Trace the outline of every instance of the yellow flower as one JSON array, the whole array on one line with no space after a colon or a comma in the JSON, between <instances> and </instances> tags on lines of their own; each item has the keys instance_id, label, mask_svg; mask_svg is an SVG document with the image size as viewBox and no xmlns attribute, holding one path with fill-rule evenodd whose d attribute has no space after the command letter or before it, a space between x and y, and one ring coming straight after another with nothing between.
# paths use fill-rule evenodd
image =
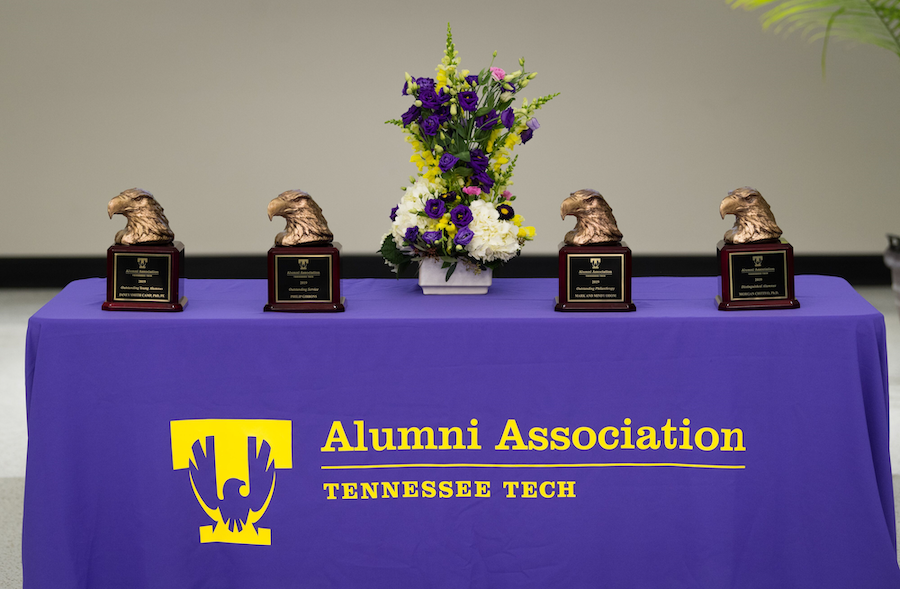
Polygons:
<instances>
[{"instance_id":1,"label":"yellow flower","mask_svg":"<svg viewBox=\"0 0 900 589\"><path fill-rule=\"evenodd\" d=\"M518 237L523 238L527 240L532 240L535 235L535 228L532 226L525 227L520 227L517 234Z\"/></svg>"},{"instance_id":2,"label":"yellow flower","mask_svg":"<svg viewBox=\"0 0 900 589\"><path fill-rule=\"evenodd\" d=\"M509 160L506 156L506 152L504 148L499 151L500 155L493 164L493 169L496 173L500 173L503 165L509 162Z\"/></svg>"},{"instance_id":3,"label":"yellow flower","mask_svg":"<svg viewBox=\"0 0 900 589\"><path fill-rule=\"evenodd\" d=\"M491 133L491 134L485 148L485 153L491 153L493 150L495 141L500 136L501 130L495 128Z\"/></svg>"},{"instance_id":4,"label":"yellow flower","mask_svg":"<svg viewBox=\"0 0 900 589\"><path fill-rule=\"evenodd\" d=\"M518 227L521 227L523 220L524 220L522 216L518 214L517 214L512 218L512 222Z\"/></svg>"}]
</instances>

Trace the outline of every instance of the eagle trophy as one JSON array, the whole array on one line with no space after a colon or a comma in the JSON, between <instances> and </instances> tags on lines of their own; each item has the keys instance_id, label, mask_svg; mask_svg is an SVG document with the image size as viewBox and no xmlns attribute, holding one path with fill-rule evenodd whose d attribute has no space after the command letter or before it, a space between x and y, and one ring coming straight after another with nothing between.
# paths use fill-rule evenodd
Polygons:
<instances>
[{"instance_id":1,"label":"eagle trophy","mask_svg":"<svg viewBox=\"0 0 900 589\"><path fill-rule=\"evenodd\" d=\"M757 190L749 187L743 187L732 191L724 198L719 207L720 215L724 219L726 214L735 214L735 225L724 234L724 242L731 244L739 244L778 239L782 235L782 231L776 223L775 218L767 202Z\"/></svg>"},{"instance_id":2,"label":"eagle trophy","mask_svg":"<svg viewBox=\"0 0 900 589\"><path fill-rule=\"evenodd\" d=\"M281 194L270 202L268 206L268 214L270 222L274 216L280 216L285 218L287 223L284 231L278 233L275 238L275 246L289 246L323 244L333 241L333 236L322 213L322 210L308 194L300 190L289 190Z\"/></svg>"},{"instance_id":3,"label":"eagle trophy","mask_svg":"<svg viewBox=\"0 0 900 589\"><path fill-rule=\"evenodd\" d=\"M148 244L155 244L162 245L172 242L174 238L174 233L169 227L167 219L161 206L149 192L136 188L124 191L109 201L108 206L108 212L110 219L116 214L123 214L127 220L125 229L118 231L115 236L115 244L129 245Z\"/></svg>"},{"instance_id":4,"label":"eagle trophy","mask_svg":"<svg viewBox=\"0 0 900 589\"><path fill-rule=\"evenodd\" d=\"M564 244L580 246L584 245L619 242L624 235L619 230L611 208L600 193L594 190L582 189L573 193L561 204L561 217L563 221L567 215L574 215L577 220L574 230L567 233L564 238Z\"/></svg>"}]
</instances>

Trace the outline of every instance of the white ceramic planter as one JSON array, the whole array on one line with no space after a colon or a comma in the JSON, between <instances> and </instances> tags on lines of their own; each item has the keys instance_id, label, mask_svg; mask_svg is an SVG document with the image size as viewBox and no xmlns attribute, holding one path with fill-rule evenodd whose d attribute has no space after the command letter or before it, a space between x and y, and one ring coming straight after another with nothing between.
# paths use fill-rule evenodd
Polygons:
<instances>
[{"instance_id":1,"label":"white ceramic planter","mask_svg":"<svg viewBox=\"0 0 900 589\"><path fill-rule=\"evenodd\" d=\"M445 280L447 269L442 267L442 261L432 258L428 258L420 262L419 275L419 283L425 295L433 295L486 294L492 282L492 270L488 269L476 274L470 265L459 262L449 281Z\"/></svg>"}]
</instances>

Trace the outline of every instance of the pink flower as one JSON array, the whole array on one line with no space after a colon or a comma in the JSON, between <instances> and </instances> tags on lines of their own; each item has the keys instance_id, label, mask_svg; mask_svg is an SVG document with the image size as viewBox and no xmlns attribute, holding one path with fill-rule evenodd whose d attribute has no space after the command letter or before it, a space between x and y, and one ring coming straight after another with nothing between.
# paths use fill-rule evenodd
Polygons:
<instances>
[{"instance_id":1,"label":"pink flower","mask_svg":"<svg viewBox=\"0 0 900 589\"><path fill-rule=\"evenodd\" d=\"M512 195L511 191L505 190L501 193L501 195L503 198L508 200Z\"/></svg>"},{"instance_id":2,"label":"pink flower","mask_svg":"<svg viewBox=\"0 0 900 589\"><path fill-rule=\"evenodd\" d=\"M492 77L497 81L502 81L506 75L505 71L503 69L496 67L491 67L490 70Z\"/></svg>"},{"instance_id":3,"label":"pink flower","mask_svg":"<svg viewBox=\"0 0 900 589\"><path fill-rule=\"evenodd\" d=\"M475 196L480 195L482 191L480 187L472 186L468 186L463 188L463 192L469 195Z\"/></svg>"}]
</instances>

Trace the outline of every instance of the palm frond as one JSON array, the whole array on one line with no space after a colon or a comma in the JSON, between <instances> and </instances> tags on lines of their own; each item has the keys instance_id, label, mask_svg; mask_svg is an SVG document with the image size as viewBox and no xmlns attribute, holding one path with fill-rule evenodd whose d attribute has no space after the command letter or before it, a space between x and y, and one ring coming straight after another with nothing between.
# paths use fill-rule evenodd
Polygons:
<instances>
[{"instance_id":1,"label":"palm frond","mask_svg":"<svg viewBox=\"0 0 900 589\"><path fill-rule=\"evenodd\" d=\"M791 34L798 31L810 41L824 39L822 62L824 71L824 63L828 42L832 38L868 44L887 49L900 57L900 0L725 0L733 8L742 8L749 11L764 7L769 9L761 16L763 29L772 29L777 33Z\"/></svg>"}]
</instances>

